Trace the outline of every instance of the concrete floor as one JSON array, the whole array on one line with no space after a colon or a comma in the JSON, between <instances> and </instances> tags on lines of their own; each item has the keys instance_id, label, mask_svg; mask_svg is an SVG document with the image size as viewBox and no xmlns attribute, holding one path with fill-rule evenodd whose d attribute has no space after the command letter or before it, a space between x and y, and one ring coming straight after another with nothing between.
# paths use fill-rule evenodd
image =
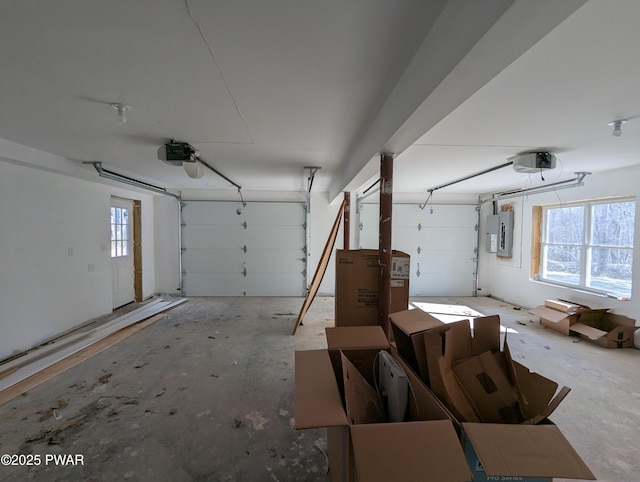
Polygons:
<instances>
[{"instance_id":1,"label":"concrete floor","mask_svg":"<svg viewBox=\"0 0 640 482\"><path fill-rule=\"evenodd\" d=\"M294 427L294 350L325 347L324 327L333 325L333 298L316 298L296 336L290 336L302 298L195 298L169 311L164 319L64 373L0 407L0 453L41 455L42 464L28 467L0 466L0 481L63 480L269 481L326 481L325 434L323 429L296 431ZM465 305L484 314L498 314L509 331L509 343L513 356L531 369L573 389L551 417L601 481L640 481L640 350L608 350L542 328L535 317L504 302L489 298L422 298L411 301ZM44 462L46 454L83 455L84 465L59 467Z\"/></svg>"}]
</instances>

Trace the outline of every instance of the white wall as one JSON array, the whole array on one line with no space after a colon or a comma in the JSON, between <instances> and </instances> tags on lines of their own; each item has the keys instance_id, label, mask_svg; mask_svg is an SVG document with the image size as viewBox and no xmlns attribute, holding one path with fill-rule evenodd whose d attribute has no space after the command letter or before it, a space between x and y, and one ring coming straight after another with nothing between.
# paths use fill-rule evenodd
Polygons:
<instances>
[{"instance_id":1,"label":"white wall","mask_svg":"<svg viewBox=\"0 0 640 482\"><path fill-rule=\"evenodd\" d=\"M532 206L537 205L552 204L617 196L636 196L636 204L640 198L640 166L633 167L586 176L584 186L509 200L503 202L515 202L514 249L512 259L497 258L495 254L486 253L484 245L484 235L481 239L480 278L483 295L492 295L527 308L536 306L548 298L561 298L588 305L594 308L611 308L614 312L634 318L640 327L640 210L636 207L635 244L633 271L633 282L634 290L631 301L624 301L530 280L531 227L532 223ZM486 222L486 214L491 214L490 203L486 203L482 213L482 223ZM640 333L636 332L636 346L640 348ZM484 223L481 227L483 233L485 228Z\"/></svg>"},{"instance_id":2,"label":"white wall","mask_svg":"<svg viewBox=\"0 0 640 482\"><path fill-rule=\"evenodd\" d=\"M153 217L153 202L150 196L0 160L0 308L0 359L29 348L92 319L112 311L112 285L110 255L110 201L112 195L140 200L142 205L143 293L147 297L155 292Z\"/></svg>"},{"instance_id":3,"label":"white wall","mask_svg":"<svg viewBox=\"0 0 640 482\"><path fill-rule=\"evenodd\" d=\"M181 281L180 266L179 211L177 199L164 195L154 197L154 216L155 260L155 287L157 292L175 295L179 295Z\"/></svg>"}]
</instances>

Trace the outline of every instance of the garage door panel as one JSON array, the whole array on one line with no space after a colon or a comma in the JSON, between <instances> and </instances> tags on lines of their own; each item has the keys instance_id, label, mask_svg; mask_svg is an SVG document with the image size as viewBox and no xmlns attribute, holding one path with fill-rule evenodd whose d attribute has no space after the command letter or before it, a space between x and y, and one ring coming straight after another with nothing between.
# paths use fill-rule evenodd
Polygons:
<instances>
[{"instance_id":1,"label":"garage door panel","mask_svg":"<svg viewBox=\"0 0 640 482\"><path fill-rule=\"evenodd\" d=\"M440 251L436 253L422 253L421 260L419 265L421 273L436 273L440 274L451 273L466 273L473 272L474 266L473 257L473 253L469 252L465 257L465 253Z\"/></svg>"},{"instance_id":2,"label":"garage door panel","mask_svg":"<svg viewBox=\"0 0 640 482\"><path fill-rule=\"evenodd\" d=\"M477 239L477 213L475 205L427 205L423 211L418 205L397 204L393 205L393 220L392 243L393 249L407 252L411 257L410 296L442 295L473 295L473 283L475 268L474 258ZM363 204L358 211L360 228L359 235L359 244L361 248L378 249L379 206L375 204Z\"/></svg>"},{"instance_id":3,"label":"garage door panel","mask_svg":"<svg viewBox=\"0 0 640 482\"><path fill-rule=\"evenodd\" d=\"M462 274L448 273L441 273L437 274L423 273L420 277L415 280L409 280L414 281L417 291L413 296L471 296L473 293L473 275L469 273Z\"/></svg>"},{"instance_id":4,"label":"garage door panel","mask_svg":"<svg viewBox=\"0 0 640 482\"><path fill-rule=\"evenodd\" d=\"M220 273L190 273L185 283L185 290L188 296L243 296L244 292L245 277L239 273L226 273L221 276Z\"/></svg>"},{"instance_id":5,"label":"garage door panel","mask_svg":"<svg viewBox=\"0 0 640 482\"><path fill-rule=\"evenodd\" d=\"M232 225L236 224L240 225L243 221L242 216L237 214L237 208L242 210L242 206L240 202L220 202L198 201L186 201L183 211L183 222L188 225L199 224L203 224Z\"/></svg>"},{"instance_id":6,"label":"garage door panel","mask_svg":"<svg viewBox=\"0 0 640 482\"><path fill-rule=\"evenodd\" d=\"M301 252L297 257L291 251L281 250L251 250L247 252L246 261L247 271L251 273L302 273L305 267L305 260Z\"/></svg>"},{"instance_id":7,"label":"garage door panel","mask_svg":"<svg viewBox=\"0 0 640 482\"><path fill-rule=\"evenodd\" d=\"M260 248L265 246L282 248L283 249L300 249L304 246L305 240L304 229L300 226L248 226L247 230L246 243L248 249Z\"/></svg>"},{"instance_id":8,"label":"garage door panel","mask_svg":"<svg viewBox=\"0 0 640 482\"><path fill-rule=\"evenodd\" d=\"M440 229L427 230L420 241L420 249L426 251L450 251L473 252L476 241L476 233L474 229L468 228L440 228Z\"/></svg>"},{"instance_id":9,"label":"garage door panel","mask_svg":"<svg viewBox=\"0 0 640 482\"><path fill-rule=\"evenodd\" d=\"M238 249L234 250L224 249L190 249L184 251L183 258L183 268L187 273L203 272L234 273L238 273L242 272L244 260L244 253Z\"/></svg>"},{"instance_id":10,"label":"garage door panel","mask_svg":"<svg viewBox=\"0 0 640 482\"><path fill-rule=\"evenodd\" d=\"M456 227L463 227L474 226L477 222L477 213L475 206L463 205L427 205L418 219L416 220L425 228Z\"/></svg>"},{"instance_id":11,"label":"garage door panel","mask_svg":"<svg viewBox=\"0 0 640 482\"><path fill-rule=\"evenodd\" d=\"M304 224L305 214L304 205L299 203L249 203L243 210L243 217L249 226L301 226Z\"/></svg>"},{"instance_id":12,"label":"garage door panel","mask_svg":"<svg viewBox=\"0 0 640 482\"><path fill-rule=\"evenodd\" d=\"M304 226L305 212L302 203L248 203L243 207L240 203L209 201L186 201L183 208L183 267L185 283L185 295L190 296L301 296L305 293L304 256L305 234Z\"/></svg>"},{"instance_id":13,"label":"garage door panel","mask_svg":"<svg viewBox=\"0 0 640 482\"><path fill-rule=\"evenodd\" d=\"M359 245L360 249L378 249L379 245L379 234L378 230L379 222L379 211L377 205L367 204L363 204L359 210Z\"/></svg>"},{"instance_id":14,"label":"garage door panel","mask_svg":"<svg viewBox=\"0 0 640 482\"><path fill-rule=\"evenodd\" d=\"M235 248L240 249L245 243L244 235L245 231L243 227L230 225L225 226L207 225L186 225L183 234L183 244L191 248L209 248L213 246L217 248Z\"/></svg>"},{"instance_id":15,"label":"garage door panel","mask_svg":"<svg viewBox=\"0 0 640 482\"><path fill-rule=\"evenodd\" d=\"M266 273L254 273L247 276L246 283L246 296L291 296L290 293L294 292L301 293L304 289L302 278L295 273L291 273L278 276L278 281L275 283L273 275Z\"/></svg>"}]
</instances>

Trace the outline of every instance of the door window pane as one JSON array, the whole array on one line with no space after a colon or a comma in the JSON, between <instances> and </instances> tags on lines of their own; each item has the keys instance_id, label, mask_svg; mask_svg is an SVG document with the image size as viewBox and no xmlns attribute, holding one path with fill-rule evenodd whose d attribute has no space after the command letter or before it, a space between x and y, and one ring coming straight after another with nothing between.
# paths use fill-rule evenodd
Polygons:
<instances>
[{"instance_id":1,"label":"door window pane","mask_svg":"<svg viewBox=\"0 0 640 482\"><path fill-rule=\"evenodd\" d=\"M128 256L129 254L129 228L128 224L129 220L129 210L125 208L115 207L111 207L111 257Z\"/></svg>"}]
</instances>

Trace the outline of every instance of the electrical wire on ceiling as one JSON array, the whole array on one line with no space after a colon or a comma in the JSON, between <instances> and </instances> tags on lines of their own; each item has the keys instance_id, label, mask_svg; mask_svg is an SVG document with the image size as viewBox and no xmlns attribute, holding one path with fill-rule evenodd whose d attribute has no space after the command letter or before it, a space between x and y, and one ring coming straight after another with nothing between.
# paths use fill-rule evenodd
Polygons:
<instances>
[{"instance_id":1,"label":"electrical wire on ceiling","mask_svg":"<svg viewBox=\"0 0 640 482\"><path fill-rule=\"evenodd\" d=\"M188 0L184 0L187 11L189 16L194 23L202 39L206 46L212 60L217 70L234 105L236 111L245 128L251 144L255 143L248 125L241 112L237 101L229 85L217 60L212 48L205 35L200 25L193 15L190 5Z\"/></svg>"}]
</instances>

